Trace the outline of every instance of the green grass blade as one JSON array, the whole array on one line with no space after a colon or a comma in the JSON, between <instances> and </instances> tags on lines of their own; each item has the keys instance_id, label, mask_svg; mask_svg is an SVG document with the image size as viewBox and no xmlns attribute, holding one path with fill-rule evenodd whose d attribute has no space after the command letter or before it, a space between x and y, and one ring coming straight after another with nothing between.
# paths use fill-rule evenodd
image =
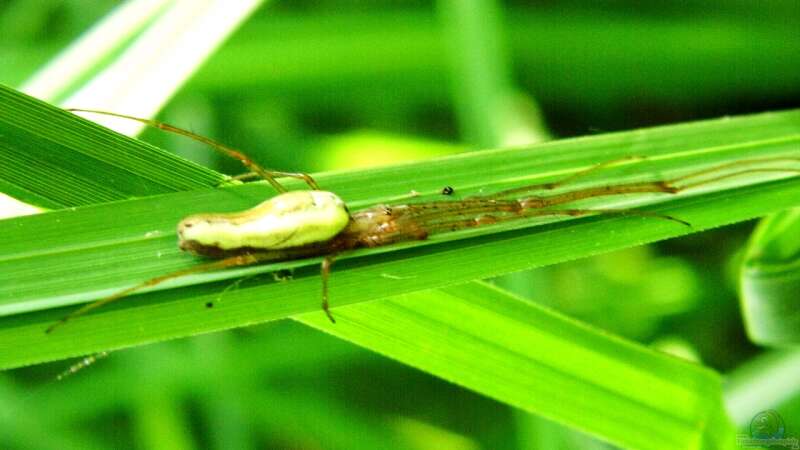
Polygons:
<instances>
[{"instance_id":1,"label":"green grass blade","mask_svg":"<svg viewBox=\"0 0 800 450\"><path fill-rule=\"evenodd\" d=\"M796 345L800 342L800 262L800 209L793 209L766 219L761 223L750 241L740 277L742 289L742 307L748 334L753 341L760 344L777 346Z\"/></svg>"},{"instance_id":2,"label":"green grass blade","mask_svg":"<svg viewBox=\"0 0 800 450\"><path fill-rule=\"evenodd\" d=\"M35 97L58 102L79 88L79 84L102 70L134 37L169 6L172 0L136 0L119 5L110 13L34 74L20 89Z\"/></svg>"},{"instance_id":3,"label":"green grass blade","mask_svg":"<svg viewBox=\"0 0 800 450\"><path fill-rule=\"evenodd\" d=\"M188 286L139 295L74 322L48 337L42 330L69 310L53 308L94 299L149 278L196 264L198 260L175 249L174 225L182 216L199 211L238 211L274 194L263 183L228 188L170 194L0 221L0 310L5 317L0 328L0 367L8 367L266 321L318 309L320 286L316 258L187 277L174 284ZM775 174L761 174L722 182L699 192L676 196L636 196L625 201L628 207L639 201L655 202L646 209L672 214L692 223L693 229L668 221L641 217L598 216L544 223L534 219L438 236L427 241L361 251L339 258L332 277L331 298L335 306L419 291L596 254L748 219L799 204L800 177L773 179ZM793 111L701 122L554 142L525 148L488 151L429 161L362 171L322 174L317 177L321 185L342 195L354 209L405 194L411 189L434 198L443 185L453 185L461 195L557 179L593 164L633 154L650 157L648 161L623 165L598 172L585 182L602 185L634 179L668 177L717 163L755 156L796 155L800 136L800 113ZM293 281L283 282L253 278L224 291L231 283L217 280L235 278L246 273L264 273L283 268L296 268ZM619 205L619 199L594 199L588 206ZM211 311L203 307L207 302L217 302Z\"/></svg>"},{"instance_id":4,"label":"green grass blade","mask_svg":"<svg viewBox=\"0 0 800 450\"><path fill-rule=\"evenodd\" d=\"M213 0L192 2L155 0L151 1L134 1L119 7L99 22L92 31L80 38L29 81L22 89L34 96L71 107L121 112L141 117L153 116L230 34L261 5L262 0L245 0L234 3ZM116 130L132 135L140 131L144 125L130 121L120 122L103 117L98 120Z\"/></svg>"},{"instance_id":5,"label":"green grass blade","mask_svg":"<svg viewBox=\"0 0 800 450\"><path fill-rule=\"evenodd\" d=\"M130 139L11 89L0 84L0 190L25 202L49 208L70 207L219 185L225 177L215 172L190 162L140 141Z\"/></svg>"},{"instance_id":6,"label":"green grass blade","mask_svg":"<svg viewBox=\"0 0 800 450\"><path fill-rule=\"evenodd\" d=\"M487 148L536 143L551 139L544 126L535 101L513 87L509 60L505 42L503 12L497 0L438 0L437 7L448 51L452 96L459 122L460 133L464 141L477 148Z\"/></svg>"},{"instance_id":7,"label":"green grass blade","mask_svg":"<svg viewBox=\"0 0 800 450\"><path fill-rule=\"evenodd\" d=\"M298 316L301 322L509 404L593 434L624 448L652 449L724 448L733 444L733 430L722 407L720 377L712 371L596 330L545 308L512 296L496 287L477 282L465 285L415 293L337 310L338 324L330 324L321 312Z\"/></svg>"},{"instance_id":8,"label":"green grass blade","mask_svg":"<svg viewBox=\"0 0 800 450\"><path fill-rule=\"evenodd\" d=\"M62 102L63 105L79 108L121 112L140 117L153 117L228 36L261 4L263 0L245 0L233 2L207 0L190 2L175 1L120 54L115 57L102 71ZM114 120L108 117L100 117L95 120L127 135L137 134L144 126L138 122Z\"/></svg>"}]
</instances>

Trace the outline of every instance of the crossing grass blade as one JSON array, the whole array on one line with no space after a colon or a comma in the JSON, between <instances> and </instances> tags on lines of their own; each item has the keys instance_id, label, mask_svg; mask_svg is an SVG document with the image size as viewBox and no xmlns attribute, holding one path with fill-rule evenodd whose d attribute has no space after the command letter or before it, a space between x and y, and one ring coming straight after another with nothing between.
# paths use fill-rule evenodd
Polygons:
<instances>
[{"instance_id":1,"label":"crossing grass blade","mask_svg":"<svg viewBox=\"0 0 800 450\"><path fill-rule=\"evenodd\" d=\"M800 233L800 209L794 209L768 218L759 225L751 240L740 275L742 290L742 304L743 314L748 334L753 341L762 345L777 346L797 345L800 341L800 298L797 294L800 290L800 243L797 238Z\"/></svg>"},{"instance_id":2,"label":"crossing grass blade","mask_svg":"<svg viewBox=\"0 0 800 450\"><path fill-rule=\"evenodd\" d=\"M723 410L721 378L712 371L594 329L530 302L522 300L481 281L464 285L412 293L380 302L372 302L341 308L337 324L333 325L320 313L302 315L297 320L392 358L522 409L590 433L622 447L642 449L725 448L733 444L733 430Z\"/></svg>"},{"instance_id":3,"label":"crossing grass blade","mask_svg":"<svg viewBox=\"0 0 800 450\"><path fill-rule=\"evenodd\" d=\"M214 186L222 182L224 177L218 173L175 156L141 141L130 139L90 122L78 119L69 113L0 84L0 190L25 202L48 208L72 207L135 197Z\"/></svg>"}]
</instances>

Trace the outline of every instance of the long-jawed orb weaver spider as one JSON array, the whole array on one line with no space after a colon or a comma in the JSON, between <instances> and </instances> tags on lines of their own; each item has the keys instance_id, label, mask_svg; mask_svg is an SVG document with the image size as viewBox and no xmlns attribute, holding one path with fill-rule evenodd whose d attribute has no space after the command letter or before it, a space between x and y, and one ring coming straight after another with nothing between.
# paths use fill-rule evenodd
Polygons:
<instances>
[{"instance_id":1,"label":"long-jawed orb weaver spider","mask_svg":"<svg viewBox=\"0 0 800 450\"><path fill-rule=\"evenodd\" d=\"M552 216L581 216L593 214L634 215L660 218L691 227L688 222L672 216L632 209L596 209L568 208L569 203L596 197L643 193L673 194L725 179L752 173L767 172L800 173L800 169L784 167L762 167L757 164L800 162L800 157L765 157L728 162L667 180L620 183L615 185L590 187L563 192L554 191L587 174L620 162L645 158L631 157L596 164L557 182L534 184L466 198L391 205L382 204L352 213L335 193L322 190L311 176L303 173L282 172L265 169L242 152L211 139L159 121L100 111L73 109L69 111L103 114L132 120L205 143L220 152L239 161L252 173L268 182L280 194L248 210L237 213L198 214L187 217L178 223L177 232L180 249L217 260L154 278L79 308L46 329L47 333L75 318L141 290L184 275L266 262L321 256L322 308L331 321L335 320L329 309L328 282L334 258L337 254L358 248L383 246L403 241L427 239L432 234L526 218ZM276 180L282 176L302 179L311 189L290 192ZM451 195L454 188L446 187L441 194Z\"/></svg>"}]
</instances>

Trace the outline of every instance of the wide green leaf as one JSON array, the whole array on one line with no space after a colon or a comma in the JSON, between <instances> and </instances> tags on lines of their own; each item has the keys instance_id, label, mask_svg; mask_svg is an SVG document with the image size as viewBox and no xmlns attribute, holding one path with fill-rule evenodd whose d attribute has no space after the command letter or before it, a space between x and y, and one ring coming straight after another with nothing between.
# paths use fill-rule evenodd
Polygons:
<instances>
[{"instance_id":1,"label":"wide green leaf","mask_svg":"<svg viewBox=\"0 0 800 450\"><path fill-rule=\"evenodd\" d=\"M219 189L172 193L0 221L0 312L5 316L0 333L0 366L7 367L271 320L318 309L320 288L316 258L180 278L169 286L186 285L184 289L167 289L136 296L75 321L48 337L42 331L69 310L55 307L90 301L157 275L195 265L198 260L175 249L174 225L184 215L204 211L233 211L248 207L273 194L266 185L260 183ZM560 218L523 220L436 236L426 241L360 251L339 257L331 281L331 300L337 306L454 284L627 247L739 221L799 204L800 179L789 173L760 173L730 179L681 195L647 195L584 201L584 207L632 206L649 202L646 211L668 213L692 223L692 228L670 221L645 217L602 215L565 220ZM321 185L340 194L354 209L404 196L412 189L422 196L401 202L439 198L440 187L451 184L461 196L559 179L597 163L632 155L647 157L646 161L632 161L599 171L577 184L607 185L632 180L667 178L719 163L758 157L796 155L800 134L800 113L794 111L711 121L561 141L524 148L496 150L378 169L316 175ZM296 268L293 281L281 282L259 276L234 285L220 279L236 279L247 273L264 273L287 268ZM82 120L64 114L63 119L91 136L96 127L87 127ZM47 174L45 166L32 166L31 176ZM18 152L15 141L2 143Z\"/></svg>"}]
</instances>

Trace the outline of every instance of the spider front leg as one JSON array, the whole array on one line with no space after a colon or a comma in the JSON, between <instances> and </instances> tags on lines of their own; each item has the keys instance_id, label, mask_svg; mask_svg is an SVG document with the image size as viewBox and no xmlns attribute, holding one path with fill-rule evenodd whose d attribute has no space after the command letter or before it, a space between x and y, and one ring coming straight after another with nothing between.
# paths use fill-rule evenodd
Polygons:
<instances>
[{"instance_id":1,"label":"spider front leg","mask_svg":"<svg viewBox=\"0 0 800 450\"><path fill-rule=\"evenodd\" d=\"M533 199L542 199L539 207L553 206L593 197L639 193L667 193L674 194L690 189L726 179L754 173L800 173L800 169L788 167L745 167L759 164L779 163L800 163L800 158L794 157L779 156L777 157L749 158L720 164L663 181L635 182L604 186L579 189L564 193L529 197ZM577 172L559 181L548 183L542 183L504 190L477 198L486 200L503 198L530 192L552 190L564 186L604 168L630 161L639 161L647 159L641 156L632 156L596 164L586 169ZM723 172L739 167L745 168L727 173Z\"/></svg>"},{"instance_id":2,"label":"spider front leg","mask_svg":"<svg viewBox=\"0 0 800 450\"><path fill-rule=\"evenodd\" d=\"M569 184L579 179L592 174L598 171L609 167L634 161L641 161L646 159L646 157L636 155L632 155L595 164L587 168L578 171L568 176L557 181L546 183L541 183L509 189L480 197L484 199L495 199L537 191L553 190Z\"/></svg>"},{"instance_id":3,"label":"spider front leg","mask_svg":"<svg viewBox=\"0 0 800 450\"><path fill-rule=\"evenodd\" d=\"M772 163L777 162L800 163L800 158L792 157L779 157L774 157L754 158L741 160L720 164L704 170L697 171L672 179L667 182L675 187L688 180L697 179L701 180L687 183L676 188L680 191L731 178L753 173L800 173L800 169L785 167L757 167L741 169L730 173L717 175L716 174L732 168L760 163ZM712 177L703 179L703 178L710 174L714 175Z\"/></svg>"},{"instance_id":4,"label":"spider front leg","mask_svg":"<svg viewBox=\"0 0 800 450\"><path fill-rule=\"evenodd\" d=\"M792 167L762 167L758 166L731 171L729 169L742 166L767 163L782 162L800 162L800 158L784 157L770 157L747 159L721 164L700 170L694 171L682 176L660 181L631 182L605 186L589 187L561 193L528 197L519 201L526 203L526 208L547 208L566 204L581 200L598 197L614 196L630 194L657 193L676 194L692 189L727 179L750 174L765 173L800 173L800 169ZM686 180L698 180L686 183Z\"/></svg>"},{"instance_id":5,"label":"spider front leg","mask_svg":"<svg viewBox=\"0 0 800 450\"><path fill-rule=\"evenodd\" d=\"M136 121L151 127L176 134L184 136L207 145L227 156L240 161L245 168L251 172L264 179L275 189L280 193L287 192L286 188L275 179L285 176L302 180L313 190L320 190L319 186L310 175L303 173L286 172L269 170L264 168L258 164L243 152L230 147L212 139L172 125L152 119L148 119L122 114L103 111L71 108L67 111L74 112L85 112L110 116Z\"/></svg>"},{"instance_id":6,"label":"spider front leg","mask_svg":"<svg viewBox=\"0 0 800 450\"><path fill-rule=\"evenodd\" d=\"M45 331L48 334L52 332L69 321L84 315L94 310L127 297L129 295L146 288L155 286L172 279L192 274L206 272L233 267L238 267L251 265L268 260L274 259L274 255L267 253L262 254L247 254L234 256L208 263L195 266L160 276L152 278L139 284L120 291L112 295L85 305L80 308L73 311L48 327Z\"/></svg>"}]
</instances>

